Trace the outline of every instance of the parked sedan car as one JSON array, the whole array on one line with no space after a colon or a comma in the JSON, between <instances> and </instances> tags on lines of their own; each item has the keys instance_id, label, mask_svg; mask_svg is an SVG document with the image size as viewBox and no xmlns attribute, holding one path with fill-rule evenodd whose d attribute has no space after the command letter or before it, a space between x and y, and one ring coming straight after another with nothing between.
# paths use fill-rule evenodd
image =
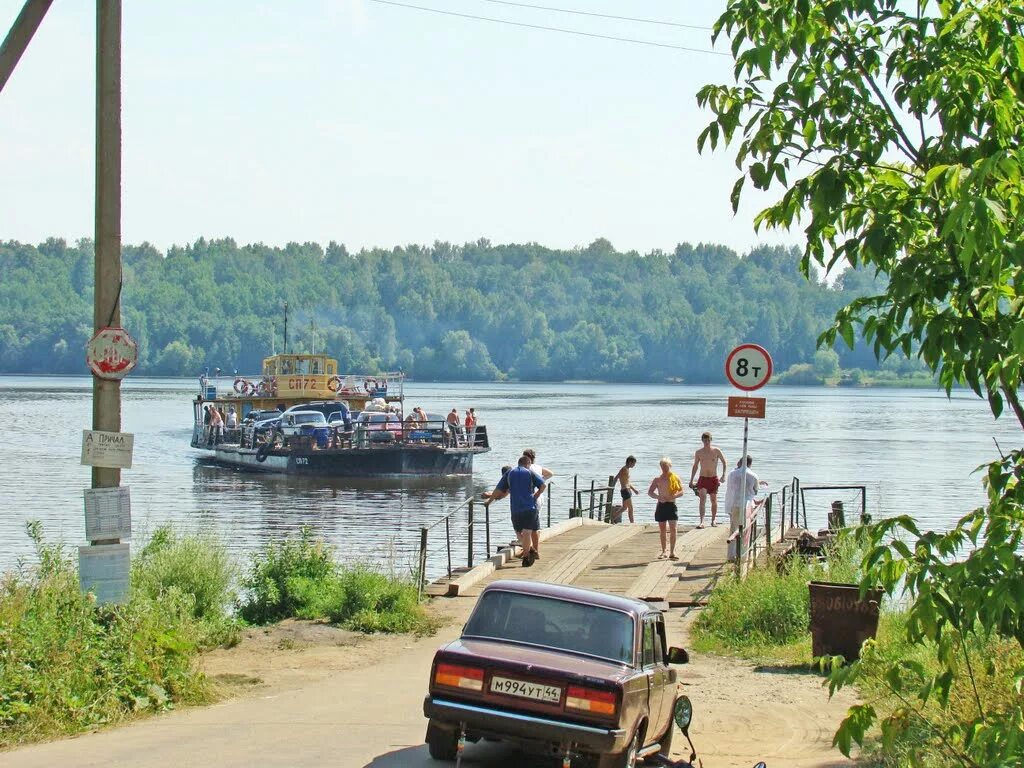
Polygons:
<instances>
[{"instance_id":1,"label":"parked sedan car","mask_svg":"<svg viewBox=\"0 0 1024 768\"><path fill-rule=\"evenodd\" d=\"M461 735L471 742L484 738L510 742L529 752L557 756L596 758L599 768L622 768L635 765L637 758L659 752L667 754L671 746L673 709L677 696L677 674L670 664L687 662L687 653L682 648L667 648L663 614L645 602L574 587L528 581L498 581L485 588L459 639L438 649L433 662L423 714L429 718L426 741L433 759L454 760Z\"/></svg>"}]
</instances>

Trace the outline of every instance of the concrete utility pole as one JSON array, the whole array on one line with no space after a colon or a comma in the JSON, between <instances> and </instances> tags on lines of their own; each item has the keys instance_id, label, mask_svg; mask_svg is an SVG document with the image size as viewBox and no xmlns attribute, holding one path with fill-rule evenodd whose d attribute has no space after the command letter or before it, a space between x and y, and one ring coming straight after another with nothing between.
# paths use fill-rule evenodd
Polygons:
<instances>
[{"instance_id":1,"label":"concrete utility pole","mask_svg":"<svg viewBox=\"0 0 1024 768\"><path fill-rule=\"evenodd\" d=\"M121 121L121 46L122 0L97 0L96 156L94 332L109 326L120 326L121 264L121 164L122 144ZM120 379L103 379L93 376L93 430L121 432ZM92 488L118 487L120 483L120 469L92 467Z\"/></svg>"},{"instance_id":2,"label":"concrete utility pole","mask_svg":"<svg viewBox=\"0 0 1024 768\"><path fill-rule=\"evenodd\" d=\"M0 47L0 92L1 92L35 33L52 3L52 0L26 0L25 4Z\"/></svg>"}]
</instances>

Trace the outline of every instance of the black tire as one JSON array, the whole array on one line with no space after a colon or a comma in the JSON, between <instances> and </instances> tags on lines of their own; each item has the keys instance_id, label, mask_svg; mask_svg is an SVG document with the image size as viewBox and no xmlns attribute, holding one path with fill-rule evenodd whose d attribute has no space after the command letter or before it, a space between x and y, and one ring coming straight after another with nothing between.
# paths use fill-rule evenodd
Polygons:
<instances>
[{"instance_id":1,"label":"black tire","mask_svg":"<svg viewBox=\"0 0 1024 768\"><path fill-rule=\"evenodd\" d=\"M637 754L642 745L643 733L643 726L639 726L627 748L623 752L615 754L607 754L600 757L597 764L597 768L632 768L636 765L637 759Z\"/></svg>"},{"instance_id":2,"label":"black tire","mask_svg":"<svg viewBox=\"0 0 1024 768\"><path fill-rule=\"evenodd\" d=\"M257 450L255 458L257 462L262 463L267 459L272 448L272 443L268 442L261 445Z\"/></svg>"},{"instance_id":3,"label":"black tire","mask_svg":"<svg viewBox=\"0 0 1024 768\"><path fill-rule=\"evenodd\" d=\"M427 730L425 740L428 746L430 757L436 760L449 761L455 760L457 755L458 735L454 730L448 730L430 721Z\"/></svg>"}]
</instances>

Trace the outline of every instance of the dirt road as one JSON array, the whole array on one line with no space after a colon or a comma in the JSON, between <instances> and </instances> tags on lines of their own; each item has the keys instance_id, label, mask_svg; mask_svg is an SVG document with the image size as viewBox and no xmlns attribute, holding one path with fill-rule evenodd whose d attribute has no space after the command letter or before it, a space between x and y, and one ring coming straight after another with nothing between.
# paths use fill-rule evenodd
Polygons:
<instances>
[{"instance_id":1,"label":"dirt road","mask_svg":"<svg viewBox=\"0 0 1024 768\"><path fill-rule=\"evenodd\" d=\"M238 648L211 654L204 662L209 675L232 682L235 697L213 706L170 713L116 729L0 754L0 765L15 768L59 767L205 768L327 766L334 768L410 768L442 765L430 759L422 742L425 728L422 705L431 658L437 645L457 635L472 603L471 599L439 600L437 607L448 623L434 638L363 637L316 625L288 624L266 632L254 630ZM680 668L682 682L695 707L693 738L706 768L746 767L763 758L770 767L849 765L830 747L832 732L850 703L848 699L830 701L816 676L758 668L737 660L694 656L690 665ZM483 743L468 746L463 763L468 768L503 768L545 765L500 745ZM684 645L687 620L677 609L669 618L670 643ZM676 756L684 756L685 739L676 738Z\"/></svg>"}]
</instances>

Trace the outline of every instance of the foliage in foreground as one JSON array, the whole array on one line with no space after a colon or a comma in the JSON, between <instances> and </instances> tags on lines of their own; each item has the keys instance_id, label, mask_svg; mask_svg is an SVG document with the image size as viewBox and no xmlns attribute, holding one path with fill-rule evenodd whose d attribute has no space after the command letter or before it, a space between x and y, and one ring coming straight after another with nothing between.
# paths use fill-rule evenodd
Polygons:
<instances>
[{"instance_id":1,"label":"foliage in foreground","mask_svg":"<svg viewBox=\"0 0 1024 768\"><path fill-rule=\"evenodd\" d=\"M60 545L49 545L43 541L38 523L29 523L29 532L35 544L38 565L0 577L0 747L73 733L117 722L139 713L170 708L179 703L200 703L212 696L195 662L201 639L210 635L202 620L195 616L196 597L185 589L171 584L156 597L137 590L124 607L97 607L91 596L81 594L75 564ZM143 578L151 577L143 567Z\"/></svg>"},{"instance_id":2,"label":"foliage in foreground","mask_svg":"<svg viewBox=\"0 0 1024 768\"><path fill-rule=\"evenodd\" d=\"M257 624L271 623L286 618L323 619L360 632L432 632L435 626L420 603L416 587L412 580L399 578L367 565L340 566L335 560L333 550L324 541L315 539L310 528L304 527L299 537L268 544L262 551L253 555L248 573L242 582L248 597L240 604L240 615L247 621Z\"/></svg>"},{"instance_id":3,"label":"foliage in foreground","mask_svg":"<svg viewBox=\"0 0 1024 768\"><path fill-rule=\"evenodd\" d=\"M698 144L738 141L737 164L745 172L732 191L736 208L747 178L759 189L784 188L783 196L759 214L757 224L787 228L802 222L807 238L803 264L807 277L814 278L811 265L864 267L889 277L877 294L855 299L838 312L819 344L867 339L878 356L914 350L947 390L962 383L987 399L997 419L1006 404L1024 428L1024 409L1019 396L1024 365L1024 10L1018 0L730 0L714 31L731 37L735 84L704 86L697 99L715 113ZM844 753L877 722L886 744L915 733L947 763L969 766L1018 765L1024 748L1024 666L998 677L990 656L980 670L971 660L974 647L1024 649L1024 557L1020 556L1024 521L1024 454L1016 451L987 467L988 505L963 517L949 533L921 532L911 518L885 521L860 532L866 551L862 584L909 597L904 645L921 644L931 652L926 664L898 657L883 659L883 677L900 706L886 711L867 701L852 708L835 738ZM864 679L865 664L831 667L832 690ZM971 691L974 707L954 713L951 709L955 691ZM993 699L1006 704L987 707L981 687L1006 684ZM927 758L911 750L905 759L921 765Z\"/></svg>"}]
</instances>

